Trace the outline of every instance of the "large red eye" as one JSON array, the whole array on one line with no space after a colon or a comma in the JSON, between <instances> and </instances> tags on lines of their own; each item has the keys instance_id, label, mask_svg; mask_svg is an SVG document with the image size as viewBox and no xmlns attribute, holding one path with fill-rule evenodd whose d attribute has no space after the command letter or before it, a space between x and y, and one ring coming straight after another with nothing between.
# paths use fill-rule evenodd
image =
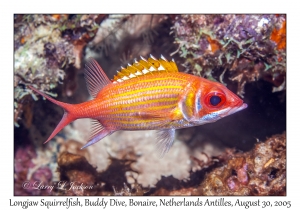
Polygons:
<instances>
[{"instance_id":1,"label":"large red eye","mask_svg":"<svg viewBox=\"0 0 300 210\"><path fill-rule=\"evenodd\" d=\"M226 97L224 93L222 92L211 92L207 94L205 100L205 104L209 106L209 107L216 108L221 107L226 101Z\"/></svg>"}]
</instances>

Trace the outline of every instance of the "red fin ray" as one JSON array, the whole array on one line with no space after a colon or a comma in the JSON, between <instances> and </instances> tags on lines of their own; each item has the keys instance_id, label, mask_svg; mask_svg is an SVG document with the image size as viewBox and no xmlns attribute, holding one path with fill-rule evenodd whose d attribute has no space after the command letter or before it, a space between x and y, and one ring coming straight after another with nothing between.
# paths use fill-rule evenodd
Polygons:
<instances>
[{"instance_id":1,"label":"red fin ray","mask_svg":"<svg viewBox=\"0 0 300 210\"><path fill-rule=\"evenodd\" d=\"M85 71L84 71L86 83L88 88L88 90L91 96L95 98L101 89L105 86L111 83L111 82L99 64L93 58L89 58L89 60L85 67Z\"/></svg>"},{"instance_id":2,"label":"red fin ray","mask_svg":"<svg viewBox=\"0 0 300 210\"><path fill-rule=\"evenodd\" d=\"M77 117L72 113L74 113L73 109L74 111L76 105L64 103L56 100L52 98L44 93L38 90L31 86L28 86L30 89L41 95L53 103L63 108L64 110L64 114L61 120L54 130L50 136L44 143L44 144L51 140L51 139L67 125L73 121L77 119Z\"/></svg>"},{"instance_id":3,"label":"red fin ray","mask_svg":"<svg viewBox=\"0 0 300 210\"><path fill-rule=\"evenodd\" d=\"M104 127L99 121L100 120L95 119L91 119L91 130L89 138L88 137L87 143L80 149L83 149L96 143L105 137L115 132L114 130L110 130Z\"/></svg>"},{"instance_id":4,"label":"red fin ray","mask_svg":"<svg viewBox=\"0 0 300 210\"><path fill-rule=\"evenodd\" d=\"M52 133L49 137L44 143L44 144L48 142L54 137L67 125L76 119L77 118L73 118L67 111L65 111L63 116L61 120Z\"/></svg>"},{"instance_id":5,"label":"red fin ray","mask_svg":"<svg viewBox=\"0 0 300 210\"><path fill-rule=\"evenodd\" d=\"M97 136L101 131L105 129L99 121L100 120L92 119L91 120L91 129L88 140L87 140L88 142Z\"/></svg>"}]
</instances>

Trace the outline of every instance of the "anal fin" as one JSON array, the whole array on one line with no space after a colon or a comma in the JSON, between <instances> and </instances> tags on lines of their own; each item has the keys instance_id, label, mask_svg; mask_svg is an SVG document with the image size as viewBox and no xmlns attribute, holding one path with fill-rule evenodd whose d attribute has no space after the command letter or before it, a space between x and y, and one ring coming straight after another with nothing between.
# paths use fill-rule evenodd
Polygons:
<instances>
[{"instance_id":1,"label":"anal fin","mask_svg":"<svg viewBox=\"0 0 300 210\"><path fill-rule=\"evenodd\" d=\"M173 144L175 137L175 129L167 129L165 130L161 130L157 131L157 135L156 139L157 141L156 145L159 152L161 158L167 153Z\"/></svg>"},{"instance_id":2,"label":"anal fin","mask_svg":"<svg viewBox=\"0 0 300 210\"><path fill-rule=\"evenodd\" d=\"M114 130L110 130L102 126L100 122L97 120L92 119L92 127L91 125L92 130L89 137L88 142L80 149L83 149L96 143L105 137L115 132Z\"/></svg>"}]
</instances>

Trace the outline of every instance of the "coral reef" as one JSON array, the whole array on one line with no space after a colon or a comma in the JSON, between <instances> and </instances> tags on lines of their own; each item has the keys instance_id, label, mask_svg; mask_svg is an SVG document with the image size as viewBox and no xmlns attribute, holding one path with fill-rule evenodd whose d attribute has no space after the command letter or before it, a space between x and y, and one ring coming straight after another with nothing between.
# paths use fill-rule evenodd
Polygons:
<instances>
[{"instance_id":1,"label":"coral reef","mask_svg":"<svg viewBox=\"0 0 300 210\"><path fill-rule=\"evenodd\" d=\"M284 133L280 135L275 135L269 138L264 142L260 142L250 151L245 153L229 150L225 153L206 162L196 160L201 166L205 166L208 168L201 171L193 172L190 177L194 179L187 183L175 181L171 178L166 178L156 185L158 187L149 194L154 195L237 195L258 195L262 196L271 195L286 195L286 134ZM194 181L200 177L199 185ZM208 172L204 177L204 171ZM166 181L169 180L169 185Z\"/></svg>"},{"instance_id":2,"label":"coral reef","mask_svg":"<svg viewBox=\"0 0 300 210\"><path fill-rule=\"evenodd\" d=\"M158 36L156 29L162 22L166 20L167 16L165 15L152 15L110 15L103 23L99 29L93 41L89 43L89 47L93 50L97 52L96 56L109 55L111 50L112 51L121 47L119 51L123 53L120 57L124 63L131 62L135 55L145 55L149 54L150 47L149 45L153 43L155 36ZM143 41L141 42L131 42L135 39ZM128 46L128 43L134 43L134 46Z\"/></svg>"},{"instance_id":3,"label":"coral reef","mask_svg":"<svg viewBox=\"0 0 300 210\"><path fill-rule=\"evenodd\" d=\"M112 164L112 160L126 160L130 162L127 168L124 172L126 176L124 181L132 185L139 184L145 187L154 187L157 182L161 179L161 176L168 176L172 175L178 179L187 179L189 175L189 171L191 167L191 162L188 153L188 149L182 141L176 141L168 155L163 160L165 161L160 161L159 154L152 139L155 138L155 131L137 131L133 132L129 131L121 131L107 137L93 146L81 151L81 153L85 150L84 156L88 159L90 164L97 168L97 172L102 172L108 169ZM69 140L63 143L60 150L63 152L65 147L71 148L69 147L78 148L73 150L73 153L85 144L86 136L82 134L88 134L90 123L86 122L89 120L78 120L73 123L73 126L67 126L65 130L67 140L68 139L75 139L73 140ZM123 181L122 180L117 187L123 187ZM73 154L81 154L77 152ZM121 176L119 172L117 176ZM78 146L75 145L80 142Z\"/></svg>"},{"instance_id":4,"label":"coral reef","mask_svg":"<svg viewBox=\"0 0 300 210\"><path fill-rule=\"evenodd\" d=\"M16 195L50 195L52 194L51 190L43 187L48 185L52 182L53 178L53 171L49 167L49 165L40 162L42 158L38 155L33 147L28 145L29 146L18 148L15 154L14 167L14 183L15 181L14 189Z\"/></svg>"},{"instance_id":5,"label":"coral reef","mask_svg":"<svg viewBox=\"0 0 300 210\"><path fill-rule=\"evenodd\" d=\"M66 186L62 189L64 190L58 189L62 191L62 194L69 195L94 195L97 191L97 185L95 188L96 176L97 176L95 168L90 165L85 158L79 155L66 152L64 152L59 155L58 160L58 169L60 172L60 180L66 181ZM82 188L79 187L82 186Z\"/></svg>"},{"instance_id":6,"label":"coral reef","mask_svg":"<svg viewBox=\"0 0 300 210\"><path fill-rule=\"evenodd\" d=\"M194 171L189 170L189 179L181 181L181 178L176 178L172 175L163 176L161 180L155 185L146 187L136 181L140 173L139 171L131 171L131 165L137 161L122 157L121 159L110 158L111 163L105 171L99 172L82 156L65 152L60 155L58 159L58 170L60 174L60 180L70 181L67 183L83 183L84 186L94 186L93 190L77 190L67 191L66 195L271 195L286 195L286 133L279 135L275 135L271 137L264 142L258 142L251 151L244 153L229 149L223 154L213 157L207 157L206 161L200 160L194 157L190 159L201 167ZM147 172L150 176L156 172L148 170ZM64 195L65 191L59 191L56 193ZM144 164L149 166L154 165L150 163ZM132 178L131 182L128 177Z\"/></svg>"},{"instance_id":7,"label":"coral reef","mask_svg":"<svg viewBox=\"0 0 300 210\"><path fill-rule=\"evenodd\" d=\"M285 133L281 135L275 135L271 137L265 142L261 142L256 145L252 151L245 153L239 153L230 158L225 165L215 169L207 175L204 181L200 186L203 195L286 195L286 135Z\"/></svg>"},{"instance_id":8,"label":"coral reef","mask_svg":"<svg viewBox=\"0 0 300 210\"><path fill-rule=\"evenodd\" d=\"M31 95L36 100L36 96L28 89L23 85L32 85L41 90L55 97L56 93L48 92L66 79L66 77L69 81L65 88L70 90L65 91L67 95L72 95L73 89L68 87L72 86L71 78L75 79L76 72L81 66L82 51L84 47L95 35L100 23L106 16L104 15L16 15L14 18L14 31L15 29L14 40L15 59L14 66L14 88L15 92L14 96L15 102L15 125L18 126L18 121L24 109L23 104L26 100L25 96ZM66 74L65 71L73 71L73 73ZM27 108L26 111L30 112L31 108Z\"/></svg>"},{"instance_id":9,"label":"coral reef","mask_svg":"<svg viewBox=\"0 0 300 210\"><path fill-rule=\"evenodd\" d=\"M96 196L107 195L263 195L285 195L286 134L273 135L283 133L286 129L286 96L285 92L286 58L286 19L285 15L128 15L14 15L15 40L14 105L15 110L14 121L16 125L14 139L15 148L14 195L60 195L69 196L92 195ZM93 57L99 62L109 78L113 78L120 65L125 65L141 55L147 57L150 53L156 57L162 54L169 60L174 57L180 71L192 73L225 83L229 89L242 95L249 107L244 111L217 122L201 126L177 130L174 145L164 158L160 159L154 143L155 133L151 131L120 131L83 150L79 149L85 144L90 132L90 119L80 119L67 126L49 143L43 144L59 121L63 113L61 109L46 100L40 100L25 86L32 85L64 102L76 104L90 99L82 72L82 60ZM54 189L37 190L32 188L24 189L24 182L41 183L58 187Z\"/></svg>"},{"instance_id":10,"label":"coral reef","mask_svg":"<svg viewBox=\"0 0 300 210\"><path fill-rule=\"evenodd\" d=\"M167 15L157 14L154 15L148 14L142 15L111 15L104 21L94 39L87 45L86 52L86 57L93 57L99 62L109 78L113 78L116 72L122 66L132 63L133 59L138 58L141 56L147 57L151 54L158 57L162 54L168 59L170 59L169 54L174 51L176 46L173 43L173 38L169 35L172 24L171 18Z\"/></svg>"},{"instance_id":11,"label":"coral reef","mask_svg":"<svg viewBox=\"0 0 300 210\"><path fill-rule=\"evenodd\" d=\"M246 83L256 81L261 78L273 83L274 87L273 91L285 90L286 59L286 19L285 15L180 15L175 17L175 22L172 28L178 48L174 53L179 52L181 57L185 58L185 66L187 70L210 79L215 80L216 76L212 76L215 74L219 75L219 80L224 83L224 75L227 69L230 73L230 81L238 81L238 89L237 93L242 97L244 93L244 87Z\"/></svg>"}]
</instances>

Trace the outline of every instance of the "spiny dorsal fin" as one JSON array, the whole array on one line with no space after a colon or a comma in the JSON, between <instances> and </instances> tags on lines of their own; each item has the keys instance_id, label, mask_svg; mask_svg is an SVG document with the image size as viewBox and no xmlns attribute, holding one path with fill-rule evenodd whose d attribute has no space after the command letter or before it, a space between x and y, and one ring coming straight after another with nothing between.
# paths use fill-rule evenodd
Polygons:
<instances>
[{"instance_id":1,"label":"spiny dorsal fin","mask_svg":"<svg viewBox=\"0 0 300 210\"><path fill-rule=\"evenodd\" d=\"M114 76L113 82L122 82L122 81L141 76L151 73L170 72L178 72L177 64L173 61L175 60L170 61L166 60L161 54L161 59L156 59L151 54L148 60L147 60L141 56L141 60L137 61L135 61L132 65L128 64L127 68L121 67L121 71L117 71L117 75Z\"/></svg>"}]
</instances>

